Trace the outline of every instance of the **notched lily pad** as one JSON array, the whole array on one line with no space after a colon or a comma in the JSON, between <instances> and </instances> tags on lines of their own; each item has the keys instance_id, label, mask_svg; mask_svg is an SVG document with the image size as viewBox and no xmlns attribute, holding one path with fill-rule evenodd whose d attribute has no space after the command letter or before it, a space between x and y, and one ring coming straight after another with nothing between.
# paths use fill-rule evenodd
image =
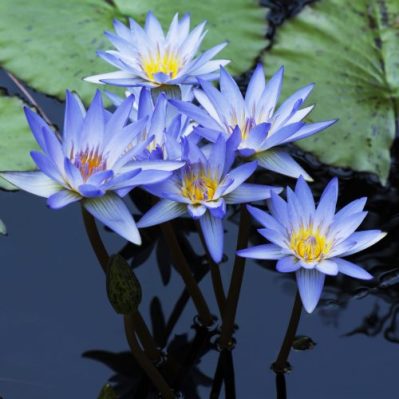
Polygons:
<instances>
[{"instance_id":1,"label":"notched lily pad","mask_svg":"<svg viewBox=\"0 0 399 399\"><path fill-rule=\"evenodd\" d=\"M7 97L0 94L0 171L27 171L37 169L30 155L30 151L38 149L38 145L33 136L27 123L23 110L23 102L19 99L15 97ZM8 190L15 190L17 188L0 177L0 188Z\"/></svg>"},{"instance_id":2,"label":"notched lily pad","mask_svg":"<svg viewBox=\"0 0 399 399\"><path fill-rule=\"evenodd\" d=\"M0 62L4 68L8 70L37 90L64 99L66 89L76 90L85 101L89 101L93 95L94 87L82 80L83 77L103 72L105 63L96 57L96 50L109 47L107 40L103 35L103 31L112 28L112 19L119 16L117 10L105 1L91 0L71 0L67 1L47 0L36 1L26 0L1 0L0 5Z\"/></svg>"},{"instance_id":3,"label":"notched lily pad","mask_svg":"<svg viewBox=\"0 0 399 399\"><path fill-rule=\"evenodd\" d=\"M399 105L399 3L395 0L361 0L354 2L343 0L319 1L307 7L294 19L286 23L278 32L275 43L271 51L265 54L265 64L269 74L283 64L286 69L285 86L282 93L287 95L297 88L309 82L317 83L310 100L318 105L311 115L314 121L338 117L340 122L325 131L298 143L301 148L314 154L323 162L334 166L345 167L377 174L384 185L390 170L390 148L394 138Z\"/></svg>"},{"instance_id":4,"label":"notched lily pad","mask_svg":"<svg viewBox=\"0 0 399 399\"><path fill-rule=\"evenodd\" d=\"M106 281L108 298L115 311L119 314L129 314L136 311L142 299L142 292L140 283L134 273L125 259L119 255L115 255L110 258Z\"/></svg>"}]
</instances>

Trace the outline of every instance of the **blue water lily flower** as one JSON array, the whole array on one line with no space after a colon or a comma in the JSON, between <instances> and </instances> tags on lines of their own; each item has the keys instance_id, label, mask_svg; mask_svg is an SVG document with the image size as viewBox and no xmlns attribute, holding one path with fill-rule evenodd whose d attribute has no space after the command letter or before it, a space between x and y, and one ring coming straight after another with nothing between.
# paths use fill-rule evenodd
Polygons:
<instances>
[{"instance_id":1,"label":"blue water lily flower","mask_svg":"<svg viewBox=\"0 0 399 399\"><path fill-rule=\"evenodd\" d=\"M213 60L213 57L223 49L227 43L222 43L208 50L196 58L200 46L206 34L204 30L206 23L205 21L197 26L190 32L190 15L185 15L179 21L178 14L174 16L168 31L164 32L159 22L153 14L148 12L144 29L132 19L130 19L130 28L115 19L114 24L115 33L105 32L107 37L117 50L99 51L97 55L120 70L116 71L86 78L87 81L127 87L140 86L156 87L164 85L197 84L196 77L208 80L216 79L219 74L219 66L228 64L229 60Z\"/></svg>"},{"instance_id":2,"label":"blue water lily flower","mask_svg":"<svg viewBox=\"0 0 399 399\"><path fill-rule=\"evenodd\" d=\"M157 98L155 104L149 88L144 87L142 88L134 88L126 94L130 96L133 92L138 101L134 101L130 115L131 122L146 118L146 123L140 134L137 135L134 141L134 146L142 146L144 142L146 147L140 155L140 159L146 159L181 160L181 138L187 136L192 133L193 126L188 117L177 112L176 109L169 104L166 95L162 92ZM123 98L107 92L106 94L117 107L124 101ZM185 92L186 98L192 98L186 90Z\"/></svg>"},{"instance_id":3,"label":"blue water lily flower","mask_svg":"<svg viewBox=\"0 0 399 399\"><path fill-rule=\"evenodd\" d=\"M313 123L305 123L301 121L310 113L314 106L301 107L312 89L313 83L300 89L289 97L277 109L277 104L282 86L284 69L280 68L274 76L266 83L263 66L259 64L256 68L250 80L245 96L243 97L237 84L229 73L222 66L220 73L220 91L208 82L199 79L202 90L194 89L194 95L203 108L189 103L177 100L170 100L181 112L185 113L201 125L196 131L210 141L215 141L221 131L227 137L231 134L235 127L239 127L241 134L241 140L238 150L241 156L256 159L260 166L278 173L297 178L302 175L308 180L312 179L295 160L279 146L306 138L332 125L336 120Z\"/></svg>"},{"instance_id":4,"label":"blue water lily flower","mask_svg":"<svg viewBox=\"0 0 399 399\"><path fill-rule=\"evenodd\" d=\"M183 162L168 162L134 161L146 147L131 145L146 123L146 118L126 124L134 99L133 95L126 99L113 114L104 109L99 91L98 90L87 112L76 95L67 92L63 135L60 139L40 117L29 109L25 108L26 116L33 134L42 150L32 151L31 155L39 170L28 172L2 172L1 176L19 188L42 197L48 198L47 203L50 208L57 209L80 200L88 212L126 239L136 244L141 244L140 235L131 214L121 198L134 187L144 184L157 183L169 177L174 170L182 166Z\"/></svg>"},{"instance_id":5,"label":"blue water lily flower","mask_svg":"<svg viewBox=\"0 0 399 399\"><path fill-rule=\"evenodd\" d=\"M336 275L340 272L352 277L365 280L372 279L372 275L361 267L341 257L351 255L369 247L383 238L387 234L376 229L355 232L368 213L363 210L367 198L361 198L350 203L335 214L338 191L338 182L337 178L332 179L323 192L316 208L311 190L301 176L294 191L287 187L287 201L272 193L269 203L270 214L254 207L248 206L248 210L257 221L265 227L257 231L271 243L257 246L238 251L238 255L249 258L260 259L278 260L276 268L279 272L295 272L299 291L305 309L309 314L314 310L319 300L324 285L325 275Z\"/></svg>"},{"instance_id":6,"label":"blue water lily flower","mask_svg":"<svg viewBox=\"0 0 399 399\"><path fill-rule=\"evenodd\" d=\"M198 219L209 251L213 259L217 263L221 261L223 253L223 219L226 213L226 204L234 204L245 203L269 198L272 191L280 192L281 188L244 183L253 173L257 166L255 161L231 169L235 158L236 141L240 133L237 129L227 141L221 134L214 144L201 148L189 139L183 139L183 159L187 161L185 166L179 170L174 172L173 177L146 189L162 199L142 217L138 223L138 227L147 227L165 222L188 213L193 219Z\"/></svg>"}]
</instances>

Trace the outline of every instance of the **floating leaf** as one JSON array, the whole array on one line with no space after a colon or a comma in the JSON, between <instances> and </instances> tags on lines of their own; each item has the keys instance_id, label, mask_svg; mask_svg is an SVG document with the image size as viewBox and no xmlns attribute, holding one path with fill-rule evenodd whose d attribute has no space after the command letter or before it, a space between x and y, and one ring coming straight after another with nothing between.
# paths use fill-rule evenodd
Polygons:
<instances>
[{"instance_id":1,"label":"floating leaf","mask_svg":"<svg viewBox=\"0 0 399 399\"><path fill-rule=\"evenodd\" d=\"M35 165L29 154L31 150L37 150L38 146L29 128L24 115L23 108L23 102L15 97L8 97L0 95L0 171L26 171L35 169ZM0 188L11 190L17 189L13 185L0 178Z\"/></svg>"},{"instance_id":2,"label":"floating leaf","mask_svg":"<svg viewBox=\"0 0 399 399\"><path fill-rule=\"evenodd\" d=\"M0 62L4 68L12 72L37 90L64 99L66 89L76 90L85 101L89 101L93 95L94 85L82 81L83 77L103 72L105 67L104 62L97 58L96 53L97 49L110 47L102 31L112 28L112 19L119 16L117 10L105 1L93 0L70 0L66 1L48 0L35 1L27 0L1 0L0 5Z\"/></svg>"},{"instance_id":3,"label":"floating leaf","mask_svg":"<svg viewBox=\"0 0 399 399\"><path fill-rule=\"evenodd\" d=\"M118 397L114 390L113 389L109 384L106 384L102 389L98 398L99 399L117 399Z\"/></svg>"},{"instance_id":4,"label":"floating leaf","mask_svg":"<svg viewBox=\"0 0 399 399\"><path fill-rule=\"evenodd\" d=\"M63 99L67 88L77 91L86 103L92 97L94 86L81 80L85 77L109 71L109 65L96 56L96 50L113 48L102 32L112 29L112 19L117 18L123 21L127 15L142 22L146 13L152 9L165 24L170 23L172 17L175 12L191 12L195 24L207 18L209 31L204 43L205 48L227 39L231 41L229 48L223 51L223 56L232 60L232 70L237 73L247 70L253 63L258 54L267 45L264 38L266 9L260 7L255 0L223 0L216 2L209 0L198 2L156 0L136 1L119 0L115 1L119 9L109 4L104 0L71 0L62 2L55 0L43 0L39 2L28 0L1 0L0 5L0 64L37 90Z\"/></svg>"},{"instance_id":5,"label":"floating leaf","mask_svg":"<svg viewBox=\"0 0 399 399\"><path fill-rule=\"evenodd\" d=\"M166 29L177 11L180 15L190 12L193 26L205 20L209 21L207 27L209 31L204 40L203 50L226 40L230 43L221 54L223 58L232 60L230 69L235 73L241 73L249 69L253 64L256 57L267 44L265 39L266 27L265 21L266 9L259 6L257 0L205 0L197 1L177 0L173 1L161 0L146 0L142 1L122 0L114 0L115 3L122 13L129 15L136 16L139 21L143 22L148 11L151 9Z\"/></svg>"},{"instance_id":6,"label":"floating leaf","mask_svg":"<svg viewBox=\"0 0 399 399\"><path fill-rule=\"evenodd\" d=\"M118 254L110 258L107 275L107 291L108 297L115 311L119 314L129 314L137 310L142 298L142 290L139 282L126 260Z\"/></svg>"},{"instance_id":7,"label":"floating leaf","mask_svg":"<svg viewBox=\"0 0 399 399\"><path fill-rule=\"evenodd\" d=\"M315 154L322 162L341 167L349 167L355 170L376 173L380 178L381 182L385 183L390 169L390 148L395 135L395 120L398 113L399 75L399 3L395 0L361 0L354 2L343 0L320 1L307 7L294 19L286 23L278 32L274 46L264 59L269 74L281 65L286 65L285 87L282 93L286 95L302 85L312 81L317 83L311 98L317 106L311 116L315 121L324 119L339 118L339 123L323 132L300 142L300 147Z\"/></svg>"}]
</instances>

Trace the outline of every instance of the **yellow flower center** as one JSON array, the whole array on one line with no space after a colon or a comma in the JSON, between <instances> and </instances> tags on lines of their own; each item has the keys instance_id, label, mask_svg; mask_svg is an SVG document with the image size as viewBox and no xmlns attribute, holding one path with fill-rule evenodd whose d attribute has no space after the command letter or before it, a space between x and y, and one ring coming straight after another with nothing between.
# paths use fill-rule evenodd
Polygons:
<instances>
[{"instance_id":1,"label":"yellow flower center","mask_svg":"<svg viewBox=\"0 0 399 399\"><path fill-rule=\"evenodd\" d=\"M173 79L177 76L181 66L181 62L177 56L171 52L166 52L162 55L158 53L155 57L150 57L142 61L142 68L149 80L154 81L154 75L161 72L167 75Z\"/></svg>"},{"instance_id":2,"label":"yellow flower center","mask_svg":"<svg viewBox=\"0 0 399 399\"><path fill-rule=\"evenodd\" d=\"M303 259L304 261L309 262L319 261L323 259L326 254L328 253L331 248L331 243L327 241L326 237L318 231L314 230L312 226L307 227L303 227L296 231L292 233L290 243L290 247L298 257Z\"/></svg>"},{"instance_id":3,"label":"yellow flower center","mask_svg":"<svg viewBox=\"0 0 399 399\"><path fill-rule=\"evenodd\" d=\"M74 164L79 170L82 176L85 182L90 176L96 172L106 170L106 161L103 157L99 152L98 149L90 149L92 150L87 149L87 150L79 152L75 156L71 152L71 159L74 159Z\"/></svg>"},{"instance_id":4,"label":"yellow flower center","mask_svg":"<svg viewBox=\"0 0 399 399\"><path fill-rule=\"evenodd\" d=\"M202 201L207 201L212 200L216 191L218 185L218 181L207 171L203 168L190 168L190 170L186 172L183 178L182 183L181 191L182 195L190 200L194 204L198 204Z\"/></svg>"}]
</instances>

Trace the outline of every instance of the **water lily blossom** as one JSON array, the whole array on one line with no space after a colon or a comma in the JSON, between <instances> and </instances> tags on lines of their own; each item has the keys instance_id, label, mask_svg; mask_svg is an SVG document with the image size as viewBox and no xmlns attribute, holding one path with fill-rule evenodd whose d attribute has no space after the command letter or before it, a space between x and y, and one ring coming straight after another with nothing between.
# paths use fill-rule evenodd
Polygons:
<instances>
[{"instance_id":1,"label":"water lily blossom","mask_svg":"<svg viewBox=\"0 0 399 399\"><path fill-rule=\"evenodd\" d=\"M212 58L223 49L227 43L222 43L197 56L199 48L206 34L205 28L206 22L201 23L190 32L190 15L185 15L179 20L178 13L174 17L168 30L165 34L156 17L150 11L147 15L144 29L132 19L130 19L130 28L115 19L114 24L115 33L106 32L105 34L117 50L100 51L96 54L118 69L118 71L87 77L85 81L128 87L141 86L156 87L164 85L197 84L197 77L207 80L216 79L219 75L219 66L228 64L229 60L216 60Z\"/></svg>"},{"instance_id":2,"label":"water lily blossom","mask_svg":"<svg viewBox=\"0 0 399 399\"><path fill-rule=\"evenodd\" d=\"M281 188L244 183L253 173L257 166L255 161L243 164L231 170L235 157L235 142L239 136L238 129L227 141L221 134L215 143L204 148L200 148L188 139L183 139L183 158L186 162L185 166L179 170L175 171L171 178L150 187L148 191L162 199L142 217L138 223L138 227L147 227L165 222L188 213L193 219L198 219L210 254L217 264L222 260L224 235L223 228L223 219L226 214L226 204L246 203L269 198L272 191L280 192Z\"/></svg>"},{"instance_id":3,"label":"water lily blossom","mask_svg":"<svg viewBox=\"0 0 399 399\"><path fill-rule=\"evenodd\" d=\"M173 162L157 163L139 161L135 161L145 146L132 146L136 136L140 134L146 122L145 118L126 124L135 97L130 96L112 114L104 109L100 93L98 90L87 112L75 94L67 92L63 135L60 139L39 116L28 108L25 109L26 116L33 134L42 151L32 151L31 155L39 170L28 172L2 172L1 176L19 188L39 196L45 197L50 208L57 209L77 201L81 201L86 210L121 236L136 244L141 244L140 236L132 216L121 197L138 185L156 183L169 177L174 169L181 167L183 163Z\"/></svg>"},{"instance_id":4,"label":"water lily blossom","mask_svg":"<svg viewBox=\"0 0 399 399\"><path fill-rule=\"evenodd\" d=\"M220 91L208 82L199 79L202 90L194 89L194 95L202 107L178 100L170 100L181 112L185 113L201 125L196 131L211 141L215 141L221 131L227 137L231 134L235 127L239 127L241 134L241 140L238 150L241 156L257 160L258 165L272 171L296 178L302 175L308 180L313 180L294 159L286 152L280 146L303 139L323 130L333 124L336 120L312 123L306 123L302 121L312 110L314 106L301 107L315 85L310 84L298 90L290 96L277 108L277 104L282 86L284 69L280 68L266 84L263 67L260 63L256 68L250 81L244 98L237 84L229 73L222 66L220 73Z\"/></svg>"},{"instance_id":5,"label":"water lily blossom","mask_svg":"<svg viewBox=\"0 0 399 399\"><path fill-rule=\"evenodd\" d=\"M133 145L140 146L145 142L146 147L140 155L140 159L167 160L173 161L181 159L181 147L180 142L182 137L188 135L192 132L193 128L192 124L186 116L179 113L168 102L166 95L163 93L159 94L154 104L150 89L143 87L143 88L132 90L136 95L137 101L134 102L130 115L131 122L146 118L146 123L140 134L137 135ZM117 107L123 102L123 98L117 96L111 93L105 93Z\"/></svg>"},{"instance_id":6,"label":"water lily blossom","mask_svg":"<svg viewBox=\"0 0 399 399\"><path fill-rule=\"evenodd\" d=\"M315 309L321 295L326 275L336 276L339 272L358 279L366 280L373 279L372 275L361 267L341 257L351 255L367 248L381 240L387 234L378 230L356 231L368 213L363 210L367 198L361 198L350 203L335 214L338 191L338 182L337 178L332 179L325 189L316 208L311 190L304 179L300 176L294 191L287 187L287 202L274 193L269 201L270 214L254 207L248 206L248 210L257 221L264 226L257 231L271 243L257 246L238 251L239 256L257 259L277 260L276 269L280 272L296 272L297 285L305 309L309 314Z\"/></svg>"}]
</instances>

